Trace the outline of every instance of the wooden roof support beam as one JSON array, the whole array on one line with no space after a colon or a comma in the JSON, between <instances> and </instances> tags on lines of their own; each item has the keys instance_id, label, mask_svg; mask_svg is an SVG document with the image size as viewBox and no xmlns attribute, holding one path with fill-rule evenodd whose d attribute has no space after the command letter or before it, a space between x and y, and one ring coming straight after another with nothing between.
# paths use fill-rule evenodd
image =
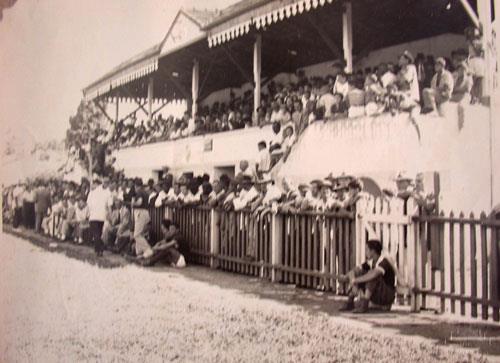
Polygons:
<instances>
[{"instance_id":1,"label":"wooden roof support beam","mask_svg":"<svg viewBox=\"0 0 500 363\"><path fill-rule=\"evenodd\" d=\"M164 101L161 106L160 106L155 110L152 112L152 116L153 116L163 109L169 102L168 101Z\"/></svg>"},{"instance_id":2,"label":"wooden roof support beam","mask_svg":"<svg viewBox=\"0 0 500 363\"><path fill-rule=\"evenodd\" d=\"M185 99L189 99L191 96L190 92L174 77L171 74L168 69L162 69L162 71L169 80L174 84L177 89L181 92Z\"/></svg>"},{"instance_id":3,"label":"wooden roof support beam","mask_svg":"<svg viewBox=\"0 0 500 363\"><path fill-rule=\"evenodd\" d=\"M139 99L132 95L132 94L128 88L127 84L126 86L125 84L123 88L127 94L131 99L135 101L135 102L143 112L147 115L148 115L148 111L144 108L143 104L145 104L146 103L141 103L140 99Z\"/></svg>"},{"instance_id":4,"label":"wooden roof support beam","mask_svg":"<svg viewBox=\"0 0 500 363\"><path fill-rule=\"evenodd\" d=\"M222 48L223 48L225 53L231 62L234 64L245 80L251 84L253 84L253 77L251 77L247 71L242 67L238 61L231 52L227 45L223 45Z\"/></svg>"},{"instance_id":5,"label":"wooden roof support beam","mask_svg":"<svg viewBox=\"0 0 500 363\"><path fill-rule=\"evenodd\" d=\"M318 23L313 20L311 15L307 12L306 17L306 18L310 24L318 33L321 38L334 55L336 57L341 58L339 59L344 59L343 53L340 49L338 45L328 36L326 32Z\"/></svg>"},{"instance_id":6,"label":"wooden roof support beam","mask_svg":"<svg viewBox=\"0 0 500 363\"><path fill-rule=\"evenodd\" d=\"M108 120L109 121L112 123L116 122L108 115L104 106L102 105L101 105L100 101L96 99L97 100L94 100L95 105L96 105Z\"/></svg>"},{"instance_id":7,"label":"wooden roof support beam","mask_svg":"<svg viewBox=\"0 0 500 363\"><path fill-rule=\"evenodd\" d=\"M140 108L146 104L144 102L143 104L138 106L135 110L126 115L125 117L120 120L120 122L122 122L126 120L136 113L139 109L142 109Z\"/></svg>"},{"instance_id":8,"label":"wooden roof support beam","mask_svg":"<svg viewBox=\"0 0 500 363\"><path fill-rule=\"evenodd\" d=\"M205 85L207 81L212 69L215 62L216 55L213 55L210 60L209 66L207 72L204 77L202 81L199 89L199 93L202 94Z\"/></svg>"}]
</instances>

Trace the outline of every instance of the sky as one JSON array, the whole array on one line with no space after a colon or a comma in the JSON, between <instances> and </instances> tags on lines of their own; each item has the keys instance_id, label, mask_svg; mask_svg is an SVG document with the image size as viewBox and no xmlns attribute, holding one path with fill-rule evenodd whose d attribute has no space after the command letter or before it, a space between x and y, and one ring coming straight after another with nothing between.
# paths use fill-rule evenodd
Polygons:
<instances>
[{"instance_id":1,"label":"sky","mask_svg":"<svg viewBox=\"0 0 500 363\"><path fill-rule=\"evenodd\" d=\"M179 8L223 8L232 4L235 0L30 0L19 0L13 7L5 10L0 26L0 134L5 135L15 134L22 138L28 134L38 142L63 138L68 125L68 118L75 113L82 96L82 88L101 76L115 66L132 56L162 41Z\"/></svg>"}]
</instances>

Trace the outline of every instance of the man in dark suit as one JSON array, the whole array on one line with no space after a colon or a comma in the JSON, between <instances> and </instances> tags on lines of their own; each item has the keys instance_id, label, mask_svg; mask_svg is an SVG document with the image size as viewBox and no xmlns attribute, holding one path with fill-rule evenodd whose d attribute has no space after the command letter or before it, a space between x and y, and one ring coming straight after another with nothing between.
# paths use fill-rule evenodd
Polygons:
<instances>
[{"instance_id":1,"label":"man in dark suit","mask_svg":"<svg viewBox=\"0 0 500 363\"><path fill-rule=\"evenodd\" d=\"M41 224L43 219L46 215L48 210L51 206L51 198L49 189L40 183L38 187L35 192L35 231L40 233L41 229Z\"/></svg>"}]
</instances>

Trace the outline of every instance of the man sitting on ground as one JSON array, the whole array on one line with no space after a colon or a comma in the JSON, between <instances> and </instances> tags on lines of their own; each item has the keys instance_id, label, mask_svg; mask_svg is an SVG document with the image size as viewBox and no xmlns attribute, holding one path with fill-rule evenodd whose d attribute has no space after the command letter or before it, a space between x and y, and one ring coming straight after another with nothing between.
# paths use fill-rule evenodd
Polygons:
<instances>
[{"instance_id":1,"label":"man sitting on ground","mask_svg":"<svg viewBox=\"0 0 500 363\"><path fill-rule=\"evenodd\" d=\"M349 311L354 310L355 313L368 313L369 301L390 311L391 306L395 299L396 289L395 290L396 274L396 269L393 262L390 258L381 256L382 250L382 244L379 240L373 239L366 242L366 255L367 261L361 265L356 267L345 275L339 276L339 282L344 283L349 283L349 291L348 300L345 306L340 309L343 311ZM356 297L359 297L359 306L355 308L354 301Z\"/></svg>"},{"instance_id":2,"label":"man sitting on ground","mask_svg":"<svg viewBox=\"0 0 500 363\"><path fill-rule=\"evenodd\" d=\"M153 252L152 256L145 258L140 261L140 264L144 266L152 266L158 262L162 261L173 267L182 268L186 266L185 258L181 252L184 244L182 242L182 236L177 225L168 219L164 219L161 224L162 240L158 241L152 248Z\"/></svg>"}]
</instances>

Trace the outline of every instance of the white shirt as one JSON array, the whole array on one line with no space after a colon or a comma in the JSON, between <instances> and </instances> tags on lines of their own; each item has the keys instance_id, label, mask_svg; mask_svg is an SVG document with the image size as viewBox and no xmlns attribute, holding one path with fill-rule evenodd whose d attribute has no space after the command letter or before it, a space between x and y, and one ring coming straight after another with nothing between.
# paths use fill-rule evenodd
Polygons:
<instances>
[{"instance_id":1,"label":"white shirt","mask_svg":"<svg viewBox=\"0 0 500 363\"><path fill-rule=\"evenodd\" d=\"M90 217L89 210L87 206L86 206L82 209L81 209L78 207L75 208L75 217L77 221L78 222L82 222L88 220Z\"/></svg>"},{"instance_id":2,"label":"white shirt","mask_svg":"<svg viewBox=\"0 0 500 363\"><path fill-rule=\"evenodd\" d=\"M397 79L395 74L389 71L388 71L382 75L381 80L380 78L383 87L385 88L389 85L393 84L396 80Z\"/></svg>"},{"instance_id":3,"label":"white shirt","mask_svg":"<svg viewBox=\"0 0 500 363\"><path fill-rule=\"evenodd\" d=\"M267 148L265 149L260 150L257 159L258 161L259 171L263 172L267 172L270 168L271 162L270 154Z\"/></svg>"},{"instance_id":4,"label":"white shirt","mask_svg":"<svg viewBox=\"0 0 500 363\"><path fill-rule=\"evenodd\" d=\"M111 193L108 189L103 189L100 185L93 190L90 191L87 199L87 203L89 210L90 220L95 221L106 221L106 214L108 205L108 201Z\"/></svg>"},{"instance_id":5,"label":"white shirt","mask_svg":"<svg viewBox=\"0 0 500 363\"><path fill-rule=\"evenodd\" d=\"M349 91L349 83L346 81L345 83L341 83L336 80L334 84L333 91L334 94L339 93L337 94L342 94L344 99L346 98Z\"/></svg>"},{"instance_id":6,"label":"white shirt","mask_svg":"<svg viewBox=\"0 0 500 363\"><path fill-rule=\"evenodd\" d=\"M330 92L323 94L318 101L318 106L320 107L324 107L325 109L324 118L328 118L331 117L331 112L332 106L336 103L335 98Z\"/></svg>"},{"instance_id":7,"label":"white shirt","mask_svg":"<svg viewBox=\"0 0 500 363\"><path fill-rule=\"evenodd\" d=\"M168 194L163 190L162 189L159 193L157 198L156 198L154 206L156 207L160 207L165 199L167 198ZM170 193L170 190L174 190L173 189L172 187L169 191Z\"/></svg>"},{"instance_id":8,"label":"white shirt","mask_svg":"<svg viewBox=\"0 0 500 363\"><path fill-rule=\"evenodd\" d=\"M276 186L272 184L268 186L266 193L263 199L262 204L267 205L271 204L272 202L277 200L281 198L282 194L281 190Z\"/></svg>"},{"instance_id":9,"label":"white shirt","mask_svg":"<svg viewBox=\"0 0 500 363\"><path fill-rule=\"evenodd\" d=\"M247 191L245 190L243 194L243 190L239 197L234 199L233 202L235 210L239 210L243 209L251 202L256 198L258 197L259 193L256 188L253 186Z\"/></svg>"}]
</instances>

